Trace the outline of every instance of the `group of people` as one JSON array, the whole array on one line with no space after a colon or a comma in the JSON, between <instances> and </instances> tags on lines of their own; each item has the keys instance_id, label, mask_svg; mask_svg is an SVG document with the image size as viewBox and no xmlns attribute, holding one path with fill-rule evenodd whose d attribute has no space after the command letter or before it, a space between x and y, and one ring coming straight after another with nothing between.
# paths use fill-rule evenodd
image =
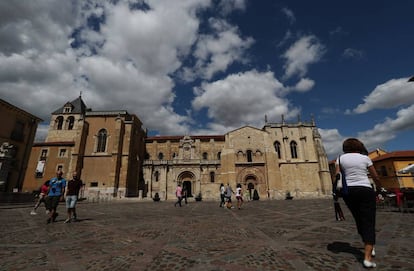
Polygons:
<instances>
[{"instance_id":1,"label":"group of people","mask_svg":"<svg viewBox=\"0 0 414 271\"><path fill-rule=\"evenodd\" d=\"M234 193L237 201L237 208L240 210L244 202L243 197L241 184L237 184L236 191L237 192L234 192L229 184L225 187L224 188L224 184L220 184L220 197L221 201L220 203L220 207L226 207L230 209L235 207L232 206L232 196Z\"/></svg>"},{"instance_id":2,"label":"group of people","mask_svg":"<svg viewBox=\"0 0 414 271\"><path fill-rule=\"evenodd\" d=\"M31 210L31 215L37 215L36 209L43 203L44 203L46 210L46 214L49 215L47 219L47 224L55 222L58 215L57 208L60 202L65 201L67 213L67 217L64 223L69 223L73 221L77 221L76 205L78 200L79 191L83 185L82 181L78 178L77 172L73 172L71 180L67 181L63 177L63 173L60 169L56 173L56 177L46 181L41 187L40 190L39 198L32 211Z\"/></svg>"}]
</instances>

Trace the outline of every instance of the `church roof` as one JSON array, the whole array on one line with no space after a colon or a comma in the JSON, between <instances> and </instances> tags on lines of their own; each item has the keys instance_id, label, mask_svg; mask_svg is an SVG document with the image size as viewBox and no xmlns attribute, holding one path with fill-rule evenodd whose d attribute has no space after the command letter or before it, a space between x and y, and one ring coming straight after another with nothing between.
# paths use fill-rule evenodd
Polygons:
<instances>
[{"instance_id":1,"label":"church roof","mask_svg":"<svg viewBox=\"0 0 414 271\"><path fill-rule=\"evenodd\" d=\"M71 111L70 113L73 114L84 114L87 109L87 108L80 95L79 97L72 101L67 103L58 109L53 112L52 114L61 114L68 113L64 109L69 106L73 109Z\"/></svg>"},{"instance_id":2,"label":"church roof","mask_svg":"<svg viewBox=\"0 0 414 271\"><path fill-rule=\"evenodd\" d=\"M381 161L389 159L413 159L414 157L414 150L405 150L403 151L396 151L387 153L379 156L372 159L373 162Z\"/></svg>"}]
</instances>

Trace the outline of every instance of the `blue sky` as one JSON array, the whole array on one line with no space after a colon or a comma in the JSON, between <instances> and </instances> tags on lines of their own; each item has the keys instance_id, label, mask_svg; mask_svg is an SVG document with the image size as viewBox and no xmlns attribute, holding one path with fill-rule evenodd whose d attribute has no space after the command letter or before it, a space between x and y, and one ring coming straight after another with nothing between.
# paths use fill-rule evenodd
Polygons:
<instances>
[{"instance_id":1,"label":"blue sky","mask_svg":"<svg viewBox=\"0 0 414 271\"><path fill-rule=\"evenodd\" d=\"M414 82L406 82L414 74L413 1L353 1L197 0L100 1L96 0L78 1L9 1L0 1L0 97L46 120L38 129L37 140L42 140L46 134L51 112L82 94L85 103L94 110L127 110L140 118L151 135L222 134L245 125L262 128L266 114L269 122L280 122L282 114L287 122L309 121L313 115L320 130L329 159L341 152L341 142L348 137L357 137L364 141L370 151L379 148L389 151L413 149L414 111Z\"/></svg>"}]
</instances>

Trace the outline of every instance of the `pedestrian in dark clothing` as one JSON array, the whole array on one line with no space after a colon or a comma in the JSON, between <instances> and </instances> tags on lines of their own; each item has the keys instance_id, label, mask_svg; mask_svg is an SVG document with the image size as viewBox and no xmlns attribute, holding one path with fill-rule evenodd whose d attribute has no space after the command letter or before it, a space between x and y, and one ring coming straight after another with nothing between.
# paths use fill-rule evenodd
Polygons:
<instances>
[{"instance_id":1,"label":"pedestrian in dark clothing","mask_svg":"<svg viewBox=\"0 0 414 271\"><path fill-rule=\"evenodd\" d=\"M66 198L67 218L64 223L68 223L72 221L76 221L77 219L76 206L78 199L79 192L83 184L81 180L79 179L76 171L74 172L73 173L73 178L67 182L67 186L65 198Z\"/></svg>"}]
</instances>

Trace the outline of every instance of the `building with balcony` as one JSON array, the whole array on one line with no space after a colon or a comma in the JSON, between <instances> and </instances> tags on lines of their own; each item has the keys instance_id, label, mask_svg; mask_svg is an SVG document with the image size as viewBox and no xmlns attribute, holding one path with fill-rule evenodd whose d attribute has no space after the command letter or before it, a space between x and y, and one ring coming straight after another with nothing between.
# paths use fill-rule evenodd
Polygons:
<instances>
[{"instance_id":1,"label":"building with balcony","mask_svg":"<svg viewBox=\"0 0 414 271\"><path fill-rule=\"evenodd\" d=\"M0 99L0 182L0 192L22 192L23 184L31 150L34 140L38 123L42 121L41 119L9 103L2 99Z\"/></svg>"}]
</instances>

